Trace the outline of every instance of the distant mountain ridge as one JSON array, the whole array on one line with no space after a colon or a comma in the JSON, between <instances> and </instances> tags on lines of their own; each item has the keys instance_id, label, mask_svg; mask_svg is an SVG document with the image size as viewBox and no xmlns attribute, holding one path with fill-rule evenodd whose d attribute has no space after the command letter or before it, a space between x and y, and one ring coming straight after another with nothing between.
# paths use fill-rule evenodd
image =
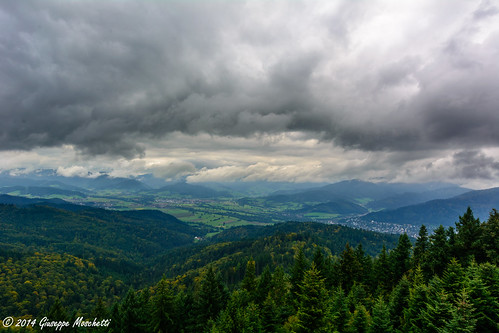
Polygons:
<instances>
[{"instance_id":1,"label":"distant mountain ridge","mask_svg":"<svg viewBox=\"0 0 499 333\"><path fill-rule=\"evenodd\" d=\"M17 192L21 195L42 196L58 195L69 196L73 196L86 197L87 195L80 191L68 190L55 187L50 187L28 186L10 186L6 187L0 187L0 193L9 194L7 193Z\"/></svg>"},{"instance_id":2,"label":"distant mountain ridge","mask_svg":"<svg viewBox=\"0 0 499 333\"><path fill-rule=\"evenodd\" d=\"M56 198L52 199L32 198L28 198L16 196L13 196L5 194L0 194L0 204L10 205L25 206L29 205L46 204L67 204L67 202L61 199Z\"/></svg>"},{"instance_id":3,"label":"distant mountain ridge","mask_svg":"<svg viewBox=\"0 0 499 333\"><path fill-rule=\"evenodd\" d=\"M421 194L426 192L430 192L447 188L447 195L451 196L462 193L467 190L455 185L440 183L407 184L405 183L374 183L357 180L349 180L332 184L295 193L270 195L266 198L271 201L284 202L324 202L340 200L349 200L354 201L360 199L369 199L373 201L386 199L404 193L417 193ZM456 189L456 193L452 193L452 189Z\"/></svg>"},{"instance_id":4,"label":"distant mountain ridge","mask_svg":"<svg viewBox=\"0 0 499 333\"><path fill-rule=\"evenodd\" d=\"M471 191L470 189L453 186L422 192L410 192L400 193L394 196L378 200L375 200L366 204L367 208L375 210L386 209L394 209L410 205L413 205L437 199L447 199Z\"/></svg>"},{"instance_id":5,"label":"distant mountain ridge","mask_svg":"<svg viewBox=\"0 0 499 333\"><path fill-rule=\"evenodd\" d=\"M432 200L427 202L415 205L407 206L391 210L386 210L367 214L359 218L364 221L373 221L402 224L425 225L437 225L451 226L457 221L457 217L463 214L469 205L473 211L475 216L486 221L492 208L499 208L499 187L483 190L470 191L460 195L447 199Z\"/></svg>"},{"instance_id":6,"label":"distant mountain ridge","mask_svg":"<svg viewBox=\"0 0 499 333\"><path fill-rule=\"evenodd\" d=\"M170 185L167 185L153 192L167 192L175 194L197 198L210 198L225 197L229 197L232 195L227 191L220 191L209 188L201 185L197 185L191 184L184 182L181 182Z\"/></svg>"},{"instance_id":7,"label":"distant mountain ridge","mask_svg":"<svg viewBox=\"0 0 499 333\"><path fill-rule=\"evenodd\" d=\"M332 201L311 206L307 205L303 208L296 211L296 213L306 214L311 213L325 213L330 214L353 215L364 214L368 212L367 209L357 204L344 200L338 200L336 201Z\"/></svg>"}]
</instances>

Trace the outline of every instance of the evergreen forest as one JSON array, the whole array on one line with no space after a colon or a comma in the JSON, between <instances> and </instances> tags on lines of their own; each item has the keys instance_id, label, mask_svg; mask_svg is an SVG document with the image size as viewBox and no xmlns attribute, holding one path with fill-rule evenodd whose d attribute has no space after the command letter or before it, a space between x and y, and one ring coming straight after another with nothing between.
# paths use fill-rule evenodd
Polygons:
<instances>
[{"instance_id":1,"label":"evergreen forest","mask_svg":"<svg viewBox=\"0 0 499 333\"><path fill-rule=\"evenodd\" d=\"M405 235L386 235L343 227L310 223L286 223L271 227L235 228L216 236L208 243L202 242L170 250L148 262L151 271L143 274L132 274L133 279L127 281L128 272L112 269L88 254L85 259L67 252L68 247L46 248L39 252L21 251L19 246L3 246L0 255L0 309L3 317L15 315L15 320L47 317L51 320L74 322L77 317L110 319L108 326L95 328L70 327L61 329L66 332L357 332L499 332L499 238L499 212L493 209L487 221L480 222L469 208L451 228L439 227L430 233L423 224L415 240ZM35 331L41 329L35 325L31 327L1 329L8 331ZM43 332L56 329L44 327Z\"/></svg>"}]
</instances>

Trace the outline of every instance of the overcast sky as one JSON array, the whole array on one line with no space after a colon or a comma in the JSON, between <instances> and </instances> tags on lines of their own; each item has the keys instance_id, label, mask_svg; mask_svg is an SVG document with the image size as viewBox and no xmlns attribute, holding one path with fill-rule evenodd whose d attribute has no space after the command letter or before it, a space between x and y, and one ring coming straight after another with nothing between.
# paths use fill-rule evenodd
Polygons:
<instances>
[{"instance_id":1,"label":"overcast sky","mask_svg":"<svg viewBox=\"0 0 499 333\"><path fill-rule=\"evenodd\" d=\"M275 181L336 181L355 178L374 181L449 181L476 188L499 186L499 1L442 0L386 1L361 0L205 1L27 1L7 0L0 2L0 170L15 172L45 168L57 169L61 175L86 175L90 172L106 171L115 176L133 176L148 173L170 180L185 177L190 181L264 180Z\"/></svg>"}]
</instances>

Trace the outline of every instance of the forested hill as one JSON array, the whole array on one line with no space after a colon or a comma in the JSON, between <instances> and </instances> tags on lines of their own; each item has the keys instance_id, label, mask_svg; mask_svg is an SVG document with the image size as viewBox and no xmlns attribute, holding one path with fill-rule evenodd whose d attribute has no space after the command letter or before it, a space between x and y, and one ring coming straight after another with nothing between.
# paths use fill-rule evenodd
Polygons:
<instances>
[{"instance_id":1,"label":"forested hill","mask_svg":"<svg viewBox=\"0 0 499 333\"><path fill-rule=\"evenodd\" d=\"M164 277L152 286L137 290L131 289L121 298L105 298L108 288L123 290L122 283L114 284L112 279L103 282L93 278L95 289L103 292L105 296L101 299L86 300L88 307L75 309L75 292L59 294L59 299L47 297L51 306L40 309L40 313L53 319L72 321L79 315L100 319L111 319L109 327L95 331L144 333L149 332L300 332L497 332L499 328L499 242L497 236L499 229L499 212L493 211L486 222L478 221L469 208L457 221L455 228L438 227L431 235L423 225L414 243L404 234L399 236L395 247L389 251L384 245L375 256L367 254L363 246L346 244L339 253L315 241L331 238L325 231L355 235L355 230L337 226L323 226L315 228L312 224L283 224L281 230L242 228L218 236L218 240L207 244L198 244L194 249L202 249L198 256L188 256L186 263L207 260L194 277L184 274L168 279ZM71 274L86 274L84 269L96 271L90 263L70 257L59 256L45 259L53 264L54 270L67 266ZM14 263L22 259L30 268L43 258L32 258L11 259L0 262L2 269L15 270L18 275L25 274ZM13 292L33 291L31 284L23 283L0 283L2 295L12 295L10 288L19 288ZM23 302L12 303L4 296L1 309L11 314L23 308ZM258 267L260 258L246 257L244 263L238 261L241 255L270 253L270 260L262 267ZM242 275L240 280L226 281L227 273L236 272L242 264ZM228 241L238 235L244 236L244 240ZM68 285L73 287L73 280L69 278ZM363 242L370 237L358 237Z\"/></svg>"},{"instance_id":2,"label":"forested hill","mask_svg":"<svg viewBox=\"0 0 499 333\"><path fill-rule=\"evenodd\" d=\"M44 250L67 253L85 258L121 258L140 262L174 247L192 244L197 236L202 236L213 229L203 226L195 227L180 221L171 215L155 211L144 210L140 211L113 211L88 207L71 205L61 205L49 206L39 205L17 206L0 204L0 219L2 226L2 238L0 242L4 244L27 246L37 251Z\"/></svg>"},{"instance_id":3,"label":"forested hill","mask_svg":"<svg viewBox=\"0 0 499 333\"><path fill-rule=\"evenodd\" d=\"M230 229L194 243L194 236L210 231L191 226L158 211L110 211L81 207L71 209L34 205L22 206L0 205L0 223L4 237L0 244L0 315L18 318L39 318L46 315L53 320L72 320L78 316L112 320L105 332L402 332L456 332L497 332L499 320L499 213L493 210L487 222L480 222L470 209L457 218L455 228L438 227L430 236L424 226L413 244L407 235L388 235L336 225L291 222L265 227L248 226Z\"/></svg>"},{"instance_id":4,"label":"forested hill","mask_svg":"<svg viewBox=\"0 0 499 333\"><path fill-rule=\"evenodd\" d=\"M200 275L194 288L188 288L183 284L184 276L174 280L161 279L154 287L138 291L130 290L122 301L102 310L101 314L113 317L112 330L128 332L211 332L385 332L499 332L499 244L496 236L499 229L499 214L494 210L486 223L480 223L469 209L458 220L455 229L439 227L431 236L422 226L416 242L412 245L407 235L401 235L395 248L388 252L384 247L376 257L366 255L361 246L353 248L347 244L339 256L330 256L322 246L316 246L311 257L305 254L305 246L296 248L292 266L288 271L280 264L266 266L262 273L258 274L255 260L251 258L246 262L244 277L235 289L228 290L222 278L223 270L210 266ZM135 319L130 326L129 318Z\"/></svg>"},{"instance_id":5,"label":"forested hill","mask_svg":"<svg viewBox=\"0 0 499 333\"><path fill-rule=\"evenodd\" d=\"M209 265L219 268L226 282L230 284L239 282L242 278L248 258L254 258L257 272L261 272L266 265L274 266L281 265L286 269L290 268L296 249L300 247L304 249L305 253L311 256L316 247L321 247L331 256L340 255L347 243L354 247L360 245L363 251L370 255L377 255L384 245L390 249L396 246L398 235L378 233L365 230L360 230L338 225L329 225L317 223L288 222L265 227L247 226L228 229L208 240L191 247L171 250L157 261L155 271L159 274L164 274L168 277L173 277L184 274L192 278L196 276Z\"/></svg>"}]
</instances>

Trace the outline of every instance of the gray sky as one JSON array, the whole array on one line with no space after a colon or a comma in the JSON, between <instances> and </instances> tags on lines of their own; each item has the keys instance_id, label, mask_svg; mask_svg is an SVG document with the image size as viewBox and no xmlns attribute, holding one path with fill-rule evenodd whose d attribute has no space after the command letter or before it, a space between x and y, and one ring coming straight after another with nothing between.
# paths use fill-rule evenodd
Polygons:
<instances>
[{"instance_id":1,"label":"gray sky","mask_svg":"<svg viewBox=\"0 0 499 333\"><path fill-rule=\"evenodd\" d=\"M55 168L62 175L82 175L103 170L120 177L151 172L166 179L185 177L191 181L237 180L334 181L353 178L392 181L450 181L477 188L499 186L499 1L444 0L392 1L335 0L285 1L0 1L0 170Z\"/></svg>"}]
</instances>

